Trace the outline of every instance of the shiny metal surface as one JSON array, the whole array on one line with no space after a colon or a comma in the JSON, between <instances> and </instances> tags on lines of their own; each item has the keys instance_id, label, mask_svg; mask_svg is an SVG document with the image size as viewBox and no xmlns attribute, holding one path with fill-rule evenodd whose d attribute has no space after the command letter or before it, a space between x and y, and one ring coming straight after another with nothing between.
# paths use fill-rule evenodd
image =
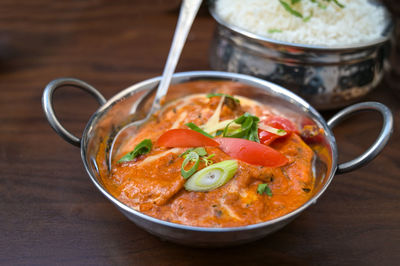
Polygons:
<instances>
[{"instance_id":1,"label":"shiny metal surface","mask_svg":"<svg viewBox=\"0 0 400 266\"><path fill-rule=\"evenodd\" d=\"M143 214L129 207L110 194L104 187L101 181L98 162L96 162L96 156L100 146L106 140L109 145L112 140L111 136L115 136L114 132L125 123L133 118L131 111L139 100L158 84L160 77L147 80L130 87L116 95L99 108L89 121L83 133L81 144L81 155L85 168L94 184L106 198L110 200L126 217L145 230L166 240L187 245L198 246L220 246L235 245L259 239L283 227L294 219L321 196L330 183L337 169L337 149L335 139L329 126L315 109L297 95L275 84L249 76L232 73L209 71L198 71L174 74L172 81L173 84L196 80L223 80L240 82L249 86L236 93L271 106L276 106L284 114L290 116L298 121L309 121L324 131L323 138L316 144L326 149L329 159L321 154L321 149L314 149L316 159L315 170L316 188L314 194L308 202L294 211L276 219L261 223L246 226L226 228L210 228L189 226L167 222ZM170 89L167 96L167 101L181 97L188 94L206 92L198 89L194 91L186 91ZM334 126L336 122L350 114L351 110L331 120L330 126ZM390 134L392 125L386 120L383 128L390 127L389 132L383 129L384 138L388 138ZM382 149L386 142L380 142L377 149ZM367 104L363 109L370 107L374 109L375 104L371 105ZM150 110L151 99L149 99L147 110ZM358 166L368 161L362 160ZM46 114L50 119L53 114Z\"/></svg>"},{"instance_id":2,"label":"shiny metal surface","mask_svg":"<svg viewBox=\"0 0 400 266\"><path fill-rule=\"evenodd\" d=\"M167 93L171 80L185 43L193 22L203 0L184 0L181 5L180 13L172 42L165 67L150 111L143 119L132 122L123 127L116 135L112 142L108 156L108 161L107 165L110 172L113 160L114 148L118 148L119 137L124 135L123 131L136 128L147 121L155 112L161 109L161 103ZM138 105L142 104L140 101ZM139 109L142 109L141 105Z\"/></svg>"},{"instance_id":3,"label":"shiny metal surface","mask_svg":"<svg viewBox=\"0 0 400 266\"><path fill-rule=\"evenodd\" d=\"M152 109L152 112L159 110L161 107L161 100L167 93L171 80L173 74L185 43L193 22L196 15L203 0L183 0L181 5L182 5L174 35L170 50L168 56L167 60L157 92Z\"/></svg>"},{"instance_id":4,"label":"shiny metal surface","mask_svg":"<svg viewBox=\"0 0 400 266\"><path fill-rule=\"evenodd\" d=\"M342 121L348 118L353 114L358 112L365 111L376 111L380 113L383 119L383 126L379 135L375 142L371 146L370 148L358 157L348 162L339 164L335 173L340 174L355 170L356 169L361 167L373 159L381 152L383 148L387 143L392 133L393 129L393 116L389 108L382 104L377 102L365 102L363 103L355 104L346 108L342 110L333 117L327 122L328 126L332 129Z\"/></svg>"},{"instance_id":5,"label":"shiny metal surface","mask_svg":"<svg viewBox=\"0 0 400 266\"><path fill-rule=\"evenodd\" d=\"M73 78L60 78L52 81L47 85L42 96L42 106L47 119L52 128L65 140L70 143L78 147L82 146L81 145L81 139L75 136L67 130L61 125L54 112L52 100L53 95L55 91L61 87L66 86L71 86L79 88L88 92L96 98L100 105L104 105L106 102L105 98L95 88L88 84L83 81Z\"/></svg>"},{"instance_id":6,"label":"shiny metal surface","mask_svg":"<svg viewBox=\"0 0 400 266\"><path fill-rule=\"evenodd\" d=\"M347 105L360 99L377 86L382 79L384 72L389 66L388 59L391 48L391 39L393 35L393 24L390 14L387 13L388 24L380 39L367 43L343 46L329 47L297 44L274 40L254 34L224 22L215 12L213 2L211 0L210 11L217 23L210 49L210 64L213 69L251 75L273 82L291 90L302 97L316 108L322 110L337 108Z\"/></svg>"}]
</instances>

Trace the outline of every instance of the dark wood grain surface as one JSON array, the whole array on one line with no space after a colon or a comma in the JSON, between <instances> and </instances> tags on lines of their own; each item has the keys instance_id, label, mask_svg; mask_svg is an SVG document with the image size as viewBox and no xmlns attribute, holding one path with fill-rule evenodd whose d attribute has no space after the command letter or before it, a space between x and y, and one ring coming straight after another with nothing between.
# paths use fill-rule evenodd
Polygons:
<instances>
[{"instance_id":1,"label":"dark wood grain surface","mask_svg":"<svg viewBox=\"0 0 400 266\"><path fill-rule=\"evenodd\" d=\"M163 242L134 225L113 207L92 184L83 167L78 149L62 140L48 125L41 108L41 94L46 84L56 77L71 76L85 80L97 88L108 98L131 84L160 74L168 52L178 13L179 1L81 0L62 1L40 0L1 0L0 5L0 248L0 265L57 265L203 265L226 264L265 265L270 264L305 265L400 265L400 61L398 55L393 54L393 67L379 87L365 99L383 102L393 111L395 118L395 129L389 144L373 162L359 170L335 177L332 183L320 200L284 229L256 242L236 247L215 249L196 249ZM342 162L362 153L378 135L381 124L379 114L365 113L356 116L334 129ZM214 22L204 6L196 20L176 71L201 70L208 69L208 49L214 26ZM75 89L66 89L55 94L56 111L65 126L79 136L87 120L98 106L91 97ZM387 2L399 22L400 6L397 0ZM334 112L322 113L328 119Z\"/></svg>"}]
</instances>

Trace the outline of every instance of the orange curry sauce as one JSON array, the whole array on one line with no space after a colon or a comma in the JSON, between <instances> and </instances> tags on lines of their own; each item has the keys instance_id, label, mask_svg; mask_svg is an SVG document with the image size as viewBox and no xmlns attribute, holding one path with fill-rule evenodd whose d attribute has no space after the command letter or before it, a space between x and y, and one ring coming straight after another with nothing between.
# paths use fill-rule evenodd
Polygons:
<instances>
[{"instance_id":1,"label":"orange curry sauce","mask_svg":"<svg viewBox=\"0 0 400 266\"><path fill-rule=\"evenodd\" d=\"M277 218L296 209L306 202L313 195L314 179L311 169L313 152L296 133L273 142L270 146L280 152L288 158L288 163L281 167L275 168L253 165L238 160L238 170L232 179L224 185L214 190L207 192L194 192L186 191L184 187L186 180L182 177L180 172L183 160L179 155L184 152L187 148L167 148L154 145L150 153L141 156L130 162L114 163L111 174L102 174L102 181L108 191L121 201L136 210L159 219L180 224L205 227L232 227L253 224ZM166 131L172 128L187 128L186 123L192 122L199 126L205 124L212 115L217 107L221 97L208 98L203 94L183 98L169 104L160 112L158 116L141 128L137 135L128 140L117 157L121 158L124 154L133 150L136 145L144 139L151 139L153 143ZM245 112L258 116L261 120L277 111L240 96L240 108L233 108L224 104L219 121L237 118ZM216 147L205 147L208 154L216 154L211 160L215 163L232 158ZM257 194L257 186L267 182L272 192L272 196ZM204 163L200 162L199 170L205 167ZM223 87L219 86L219 91L223 91ZM99 153L102 157L104 151Z\"/></svg>"}]
</instances>

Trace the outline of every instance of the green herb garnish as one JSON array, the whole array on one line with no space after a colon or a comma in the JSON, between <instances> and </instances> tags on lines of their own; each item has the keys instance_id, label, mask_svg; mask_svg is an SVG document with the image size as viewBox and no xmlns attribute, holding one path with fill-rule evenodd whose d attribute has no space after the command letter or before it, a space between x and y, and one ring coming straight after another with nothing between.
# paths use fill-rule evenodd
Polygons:
<instances>
[{"instance_id":1,"label":"green herb garnish","mask_svg":"<svg viewBox=\"0 0 400 266\"><path fill-rule=\"evenodd\" d=\"M346 6L342 4L336 0L333 0L333 2L341 8L344 8Z\"/></svg>"},{"instance_id":2,"label":"green herb garnish","mask_svg":"<svg viewBox=\"0 0 400 266\"><path fill-rule=\"evenodd\" d=\"M270 29L269 28L268 33L272 34L273 33L282 33L283 31L279 29Z\"/></svg>"},{"instance_id":3,"label":"green herb garnish","mask_svg":"<svg viewBox=\"0 0 400 266\"><path fill-rule=\"evenodd\" d=\"M226 96L224 97L229 98L235 101L235 102L240 103L240 100L230 95L222 93L210 93L205 96L208 98L209 98L220 96Z\"/></svg>"},{"instance_id":4,"label":"green herb garnish","mask_svg":"<svg viewBox=\"0 0 400 266\"><path fill-rule=\"evenodd\" d=\"M208 138L213 138L213 136L209 134L193 123L191 122L184 125L188 126L191 129L204 135L205 136L210 137Z\"/></svg>"},{"instance_id":5,"label":"green herb garnish","mask_svg":"<svg viewBox=\"0 0 400 266\"><path fill-rule=\"evenodd\" d=\"M316 0L309 0L313 3L315 3L319 6L318 7L322 9L326 9L327 7L327 6L321 3ZM323 0L329 2L332 0Z\"/></svg>"},{"instance_id":6,"label":"green herb garnish","mask_svg":"<svg viewBox=\"0 0 400 266\"><path fill-rule=\"evenodd\" d=\"M341 8L345 8L345 5L341 4L338 0L322 0L329 3L333 1L337 6ZM326 9L326 7L328 6L324 5L316 0L309 0L314 3L318 3L318 6L324 9Z\"/></svg>"},{"instance_id":7,"label":"green herb garnish","mask_svg":"<svg viewBox=\"0 0 400 266\"><path fill-rule=\"evenodd\" d=\"M263 194L267 194L268 196L272 196L272 192L268 185L269 184L264 183L263 184L259 184L257 189L257 193L261 195Z\"/></svg>"},{"instance_id":8,"label":"green herb garnish","mask_svg":"<svg viewBox=\"0 0 400 266\"><path fill-rule=\"evenodd\" d=\"M303 19L304 22L307 22L311 19L313 15L313 11L311 9L310 15L304 18Z\"/></svg>"},{"instance_id":9,"label":"green herb garnish","mask_svg":"<svg viewBox=\"0 0 400 266\"><path fill-rule=\"evenodd\" d=\"M217 136L218 136L222 135L224 131L222 130L217 130L215 134Z\"/></svg>"},{"instance_id":10,"label":"green herb garnish","mask_svg":"<svg viewBox=\"0 0 400 266\"><path fill-rule=\"evenodd\" d=\"M146 139L142 141L134 148L134 150L123 156L117 163L119 163L133 160L137 157L141 155L146 154L150 152L152 148L152 143L150 139Z\"/></svg>"},{"instance_id":11,"label":"green herb garnish","mask_svg":"<svg viewBox=\"0 0 400 266\"><path fill-rule=\"evenodd\" d=\"M278 0L285 9L287 11L293 15L300 18L303 18L303 15L297 11L293 9L290 5L282 0Z\"/></svg>"},{"instance_id":12,"label":"green herb garnish","mask_svg":"<svg viewBox=\"0 0 400 266\"><path fill-rule=\"evenodd\" d=\"M241 138L246 139L252 141L259 142L258 133L258 126L259 118L248 113L245 113L245 114L237 118L228 124L225 128L223 134L224 137ZM241 129L237 129L232 132L229 127L231 123L235 123L241 125Z\"/></svg>"},{"instance_id":13,"label":"green herb garnish","mask_svg":"<svg viewBox=\"0 0 400 266\"><path fill-rule=\"evenodd\" d=\"M297 17L302 18L304 22L308 22L311 18L313 15L312 11L309 16L305 17L299 12L292 7L294 5L300 2L302 0L290 0L290 5L289 3L282 0L279 0L279 1L286 11L287 11L291 14ZM328 7L319 1L315 0L309 0L313 3L317 4L319 8L324 9L325 9ZM334 2L338 7L343 8L346 6L342 4L337 0L322 0L329 3L332 2ZM268 33L272 33L274 32L270 32Z\"/></svg>"}]
</instances>

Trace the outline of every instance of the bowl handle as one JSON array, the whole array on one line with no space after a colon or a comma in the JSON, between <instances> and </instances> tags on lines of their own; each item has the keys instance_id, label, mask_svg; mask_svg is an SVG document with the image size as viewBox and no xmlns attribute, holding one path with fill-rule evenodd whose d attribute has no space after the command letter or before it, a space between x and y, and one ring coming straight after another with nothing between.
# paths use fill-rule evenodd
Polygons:
<instances>
[{"instance_id":1,"label":"bowl handle","mask_svg":"<svg viewBox=\"0 0 400 266\"><path fill-rule=\"evenodd\" d=\"M68 131L61 125L54 112L53 105L53 93L59 88L65 86L72 86L86 91L96 98L100 105L105 105L106 101L102 94L93 87L85 82L78 79L72 78L60 78L52 81L48 84L44 90L42 98L42 106L45 114L48 121L51 126L56 132L59 135L65 140L70 143L80 148L81 143L81 139L77 137Z\"/></svg>"},{"instance_id":2,"label":"bowl handle","mask_svg":"<svg viewBox=\"0 0 400 266\"><path fill-rule=\"evenodd\" d=\"M382 104L377 102L365 102L363 103L355 104L344 109L338 113L327 122L328 126L332 129L338 124L342 121L346 119L351 115L357 113L361 111L373 110L377 111L382 115L383 121L383 125L380 134L376 140L363 154L356 158L348 162L342 163L337 166L336 174L340 174L355 170L363 166L375 158L381 151L387 143L392 133L393 129L393 116L389 108Z\"/></svg>"}]
</instances>

